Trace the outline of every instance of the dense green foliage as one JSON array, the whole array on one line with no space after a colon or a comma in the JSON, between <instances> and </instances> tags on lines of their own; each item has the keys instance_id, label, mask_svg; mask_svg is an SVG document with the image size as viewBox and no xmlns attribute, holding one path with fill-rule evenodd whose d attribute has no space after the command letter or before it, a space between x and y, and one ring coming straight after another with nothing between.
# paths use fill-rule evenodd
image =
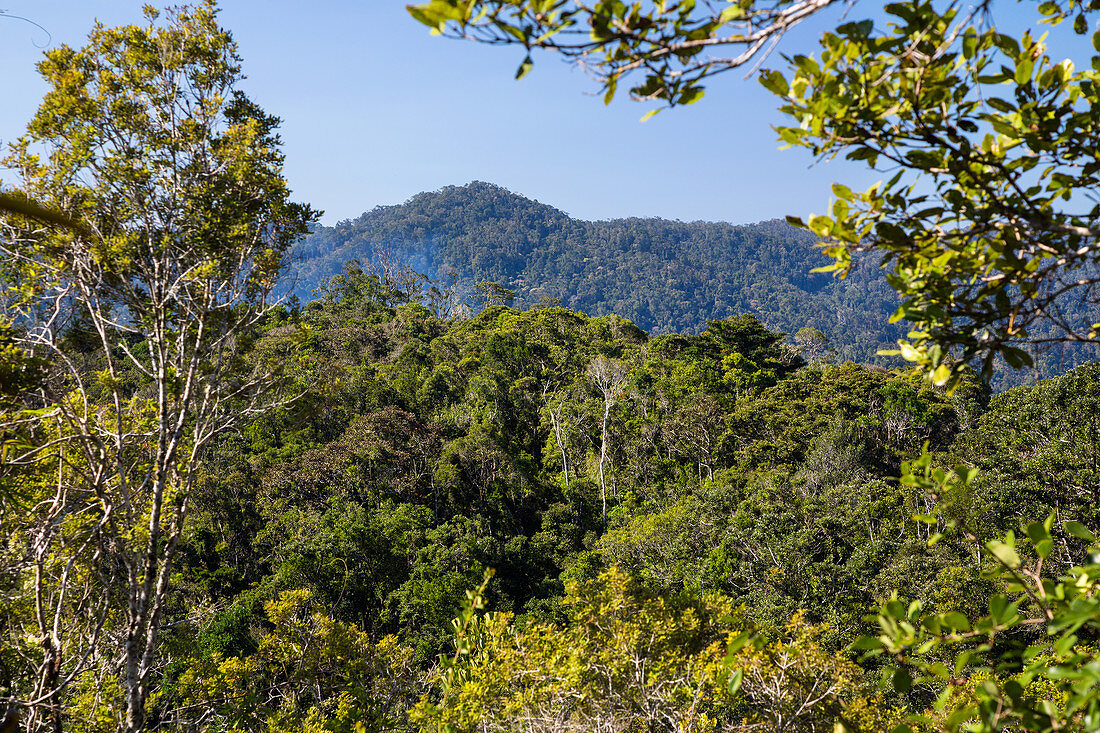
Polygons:
<instances>
[{"instance_id":1,"label":"dense green foliage","mask_svg":"<svg viewBox=\"0 0 1100 733\"><path fill-rule=\"evenodd\" d=\"M854 365L807 364L751 316L711 322L701 334L650 336L619 317L591 318L556 306L523 311L492 305L473 318L446 322L419 304L382 305L377 281L350 269L321 300L269 320L256 353L296 351L289 369L308 394L284 411L222 441L203 475L175 586L178 600L164 647L173 651L153 706L164 725L185 727L193 709L252 731L339 720L411 725L405 715L422 693L435 700L427 670L449 648L460 598L491 567L497 572L484 597L493 612L507 612L468 649L472 674L489 687L466 688L458 707L417 708L418 726L473 725L482 712L510 720L505 658L572 665L554 652L578 648L555 634L587 634L574 612L595 590L612 583L605 609L662 597L676 619L701 598L738 611L738 621L692 620L653 622L702 655L687 667L667 667L675 693L657 684L640 698L607 698L582 715L643 716L651 692L666 705L652 730L681 719L687 689L711 701L694 713L730 725L787 703L766 700L769 646L738 656L745 693L764 702L744 708L726 701L726 667L688 638L719 640L747 628L767 629L803 675L826 675L831 695L813 715L865 718L864 730L926 699L924 690L878 699L875 663L861 671L851 657L828 661L869 626L864 617L893 594L922 599L932 612L978 613L991 587L964 536L927 545L931 530L910 518L939 504L935 495L891 479L922 442L947 455L957 450L998 469L944 505L978 537L989 538L1051 509L1095 527L1100 517L1086 489L1074 497L1048 487L1049 473L1015 468L1022 459L1059 465L1059 483L1090 487L1097 438L1089 420L1100 375L1092 368L994 398L971 386L948 396L909 376ZM610 399L606 477L610 514L601 518L599 471L602 415ZM572 689L567 678L532 680L543 706ZM618 388L606 399L592 365L601 361L620 369ZM262 674L271 696L241 701L231 690ZM601 625L596 628L627 650L644 628ZM309 652L291 674L279 660L290 639ZM1064 461L1037 448L1074 440ZM527 635L514 641L502 624L514 624Z\"/></svg>"},{"instance_id":2,"label":"dense green foliage","mask_svg":"<svg viewBox=\"0 0 1100 733\"><path fill-rule=\"evenodd\" d=\"M758 77L792 122L776 129L782 142L828 160L839 155L883 173L883 180L862 192L837 183L829 213L791 221L814 232L837 262L830 269L842 278L851 273L856 253L881 263L902 302L890 320L906 319L912 326L896 353L915 364L935 385L957 386L977 363L987 379L1002 359L1015 369L1035 364L1035 347L1047 348L1100 343L1097 320L1097 148L1100 54L1095 2L1060 0L1024 5L913 0L847 11L834 29L822 33L818 49L783 55L779 70L765 69ZM883 676L897 694L912 696L920 689L932 704L893 729L1052 731L1100 729L1100 665L1093 642L1100 623L1100 555L1096 534L1073 518L1090 493L1093 426L1087 417L1067 417L1066 409L1088 409L1093 392L1083 375L1006 405L1021 414L1000 419L957 448L963 463L945 471L928 452L902 466L901 484L926 494L930 547L952 537L966 537L988 582L988 609L937 610L937 599L925 594L908 603L896 595L877 614L879 634L856 641L868 660L890 659ZM618 0L429 0L406 8L435 34L523 48L517 79L531 70L534 50L548 50L580 64L599 87L606 105L628 81L631 98L675 106L698 102L710 77L766 58L790 28L830 6L835 0L622 1ZM1013 493L1023 489L1022 511L1054 508L1044 519L1020 523L1026 540L1011 532L988 542L975 527L975 510L1003 520L1016 510ZM1035 28L1061 25L1081 37L1091 34L1091 49ZM1031 20L1032 29L1007 33L995 19L1010 6L1014 24ZM850 728L846 714L833 715L837 729ZM1083 456L1060 447L1084 447Z\"/></svg>"},{"instance_id":3,"label":"dense green foliage","mask_svg":"<svg viewBox=\"0 0 1100 733\"><path fill-rule=\"evenodd\" d=\"M878 689L882 661L845 651L855 638L875 628L868 616L889 598L920 599L927 614L976 617L1004 582L986 573L976 545L1051 511L1089 527L1100 526L1094 487L1100 371L1092 367L996 396L969 384L948 395L916 376L848 363L810 362L751 315L710 322L699 335L649 335L619 316L593 318L555 305L522 310L491 304L473 317L448 320L404 297L351 265L304 309L272 312L251 341L250 360L280 359L304 396L279 411L220 439L208 454L191 498L191 520L181 542L147 714L163 728L315 729L508 730L523 716L551 720L562 730L599 729L600 720L652 730L748 730L786 720L799 731L843 721L849 730L878 730L926 707L940 689L935 678L890 692ZM109 678L84 675L63 693L66 727L106 731L120 722ZM896 481L904 461L926 443L934 454L988 468L978 480L942 490L932 482ZM16 634L30 608L19 603L4 610L3 685L18 696L35 653ZM468 610L453 624L463 596L491 568L496 574L477 601L490 615ZM21 540L8 545L8 592L18 583ZM1006 632L1008 649L1039 640L1030 624ZM1050 566L1067 569L1081 554L1065 543ZM911 518L935 514L948 536L930 546L937 528ZM804 683L824 692L811 701L798 697ZM637 664L652 665L654 676L631 678Z\"/></svg>"},{"instance_id":4,"label":"dense green foliage","mask_svg":"<svg viewBox=\"0 0 1100 733\"><path fill-rule=\"evenodd\" d=\"M1017 35L997 26L1004 6L987 2L965 10L954 2L911 0L858 11L821 35L816 47L784 54L780 69L762 69L757 79L772 93L791 124L775 128L782 142L828 160L839 155L882 173L882 179L863 192L836 183L829 213L791 220L815 233L836 261L832 270L842 277L851 272L853 254L870 252L885 265L902 302L895 316L913 324L899 353L922 367L937 384L952 383L976 359L987 377L1000 356L1015 368L1033 363L1030 347L1100 342L1095 316L1100 205L1092 196L1100 169L1096 154L1100 30L1095 30L1095 2L1049 0L1014 13L1013 24L1029 24ZM521 46L525 55L516 78L531 70L533 49L547 50L579 63L597 83L606 105L629 80L630 97L673 107L700 101L708 78L754 62L752 76L789 29L834 4L838 0L728 0L724 2L587 0L432 0L407 7L411 15L437 33L491 44ZM1039 31L1061 25L1081 38L1078 43Z\"/></svg>"}]
</instances>

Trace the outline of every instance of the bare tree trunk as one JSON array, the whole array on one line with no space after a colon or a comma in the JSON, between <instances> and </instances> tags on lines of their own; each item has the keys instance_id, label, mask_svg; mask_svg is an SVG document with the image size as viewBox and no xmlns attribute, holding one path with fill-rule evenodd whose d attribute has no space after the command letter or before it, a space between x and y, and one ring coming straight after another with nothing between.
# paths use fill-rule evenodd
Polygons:
<instances>
[{"instance_id":1,"label":"bare tree trunk","mask_svg":"<svg viewBox=\"0 0 1100 733\"><path fill-rule=\"evenodd\" d=\"M599 461L599 478L601 490L602 510L602 518L605 525L607 517L607 496L605 476L605 463L607 459L608 431L612 408L626 383L629 372L626 364L617 360L611 360L599 355L589 366L587 371L590 379L600 392L603 399L604 406L601 424L601 445Z\"/></svg>"},{"instance_id":2,"label":"bare tree trunk","mask_svg":"<svg viewBox=\"0 0 1100 733\"><path fill-rule=\"evenodd\" d=\"M557 410L551 408L549 412L551 417L552 425L555 435L556 442L559 448L562 457L565 486L567 489L569 485L569 467L566 443L563 439L562 428L560 417L560 411L561 409L560 404Z\"/></svg>"},{"instance_id":3,"label":"bare tree trunk","mask_svg":"<svg viewBox=\"0 0 1100 733\"><path fill-rule=\"evenodd\" d=\"M550 384L548 380L543 390L543 398L555 437L556 442L562 457L565 488L569 487L569 467L567 447L568 439L568 434L564 425L564 417L565 401L564 397L559 397L556 406L549 395Z\"/></svg>"},{"instance_id":4,"label":"bare tree trunk","mask_svg":"<svg viewBox=\"0 0 1100 733\"><path fill-rule=\"evenodd\" d=\"M606 524L607 516L607 497L604 467L607 453L608 433L608 426L612 404L611 400L605 395L603 417L601 425L601 446L599 462L599 477L601 489L602 509L602 519L604 524Z\"/></svg>"}]
</instances>

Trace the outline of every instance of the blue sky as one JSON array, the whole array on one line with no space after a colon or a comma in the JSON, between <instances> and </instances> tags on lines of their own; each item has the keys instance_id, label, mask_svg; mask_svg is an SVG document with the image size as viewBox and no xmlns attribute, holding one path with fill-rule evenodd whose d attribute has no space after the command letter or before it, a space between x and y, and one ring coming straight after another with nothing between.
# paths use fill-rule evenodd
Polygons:
<instances>
[{"instance_id":1,"label":"blue sky","mask_svg":"<svg viewBox=\"0 0 1100 733\"><path fill-rule=\"evenodd\" d=\"M534 70L520 83L512 79L522 51L435 38L406 14L402 0L223 0L221 22L235 34L244 62L246 91L268 111L283 118L287 176L297 198L325 210L325 224L356 216L376 205L399 203L418 192L475 180L490 181L587 219L640 216L746 222L825 211L829 201L829 184L835 180L864 188L878 178L855 165L836 162L815 165L804 151L780 150L770 125L781 122L773 96L735 71L712 81L705 99L691 107L666 111L644 123L638 121L648 107L622 99L605 108L584 74L552 56L537 57ZM43 25L51 37L27 23L0 17L0 92L0 140L5 144L20 134L45 90L33 67L44 43L80 45L97 17L108 26L140 21L143 0L0 0L0 8ZM787 40L806 50L822 22Z\"/></svg>"}]
</instances>

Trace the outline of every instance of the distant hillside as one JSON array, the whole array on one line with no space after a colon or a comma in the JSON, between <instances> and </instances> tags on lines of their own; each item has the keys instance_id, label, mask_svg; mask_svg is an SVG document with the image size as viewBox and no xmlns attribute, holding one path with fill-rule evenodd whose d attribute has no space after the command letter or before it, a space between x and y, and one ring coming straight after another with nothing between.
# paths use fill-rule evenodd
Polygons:
<instances>
[{"instance_id":1,"label":"distant hillside","mask_svg":"<svg viewBox=\"0 0 1100 733\"><path fill-rule=\"evenodd\" d=\"M708 320L752 312L770 327L789 332L811 325L826 334L843 358L872 362L877 348L892 344L904 331L885 322L896 307L896 297L877 268L861 268L844 282L809 271L825 263L811 236L779 220L750 225L635 218L592 222L573 219L563 212L486 182L419 194L403 205L379 207L355 219L319 229L297 246L294 291L304 302L319 284L338 272L347 260L372 261L379 249L431 276L454 269L466 287L488 279L516 291L515 307L530 307L544 297L560 298L564 305L594 315L619 314L650 333L700 332Z\"/></svg>"},{"instance_id":2,"label":"distant hillside","mask_svg":"<svg viewBox=\"0 0 1100 733\"><path fill-rule=\"evenodd\" d=\"M576 220L561 211L489 183L475 182L417 195L402 205L378 207L354 220L319 228L296 247L290 290L304 302L312 299L312 292L353 258L370 264L378 251L436 279L442 272L454 272L467 293L480 281L494 281L516 292L514 306L522 309L538 304L543 297L559 298L563 305L596 316L619 314L650 333L701 332L707 321L751 312L772 329L793 333L805 325L817 328L829 338L838 358L866 363L892 363L875 352L893 346L906 332L905 325L886 323L899 301L879 268L867 262L844 281L809 271L828 262L814 246L815 237L778 220L738 226L725 223L670 221L656 218L591 221ZM1037 369L1020 372L999 368L993 383L998 390L1058 374L1100 355L1095 345L1058 347L1038 356ZM1067 312L1083 312L1081 306L1066 302Z\"/></svg>"}]
</instances>

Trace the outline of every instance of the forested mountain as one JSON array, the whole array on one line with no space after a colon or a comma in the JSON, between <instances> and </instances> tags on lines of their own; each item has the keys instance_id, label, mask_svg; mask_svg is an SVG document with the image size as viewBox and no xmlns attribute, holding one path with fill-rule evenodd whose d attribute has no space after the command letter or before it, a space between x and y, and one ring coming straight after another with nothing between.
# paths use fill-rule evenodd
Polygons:
<instances>
[{"instance_id":1,"label":"forested mountain","mask_svg":"<svg viewBox=\"0 0 1100 733\"><path fill-rule=\"evenodd\" d=\"M435 280L453 272L458 293L476 305L475 284L489 280L515 292L514 306L525 309L548 298L593 316L618 315L651 333L699 333L709 320L751 313L769 328L792 334L807 326L824 333L836 359L884 365L898 364L895 358L876 355L879 350L896 348L896 341L906 335L906 323L888 323L900 300L875 262L865 260L845 280L810 271L830 262L815 245L814 235L778 220L738 226L725 223L672 221L655 218L584 221L490 183L477 182L416 195L402 205L380 207L332 227L318 227L296 247L291 274L283 288L305 302L315 297L315 290L351 259L377 269L381 257L391 265L407 265ZM997 390L1059 374L1098 355L1095 346L1056 344L1052 350L1034 354L1036 368L1020 371L997 366L993 382ZM1071 319L1082 320L1088 315L1081 303L1064 303L1064 309Z\"/></svg>"},{"instance_id":2,"label":"forested mountain","mask_svg":"<svg viewBox=\"0 0 1100 733\"><path fill-rule=\"evenodd\" d=\"M810 271L828 262L814 246L814 236L777 220L750 225L634 218L600 221L577 220L556 209L488 183L476 182L417 195L403 205L378 207L356 219L317 229L296 248L295 292L303 302L322 281L340 272L345 261L377 262L379 253L435 278L453 271L468 294L476 283L489 280L515 291L515 307L524 308L555 297L565 306L596 316L615 314L628 319L645 331L654 333L701 332L708 320L752 313L770 328L792 333L808 325L826 334L843 359L882 361L874 352L892 345L905 330L886 321L897 306L896 296L877 267L864 267L844 281Z\"/></svg>"}]
</instances>

